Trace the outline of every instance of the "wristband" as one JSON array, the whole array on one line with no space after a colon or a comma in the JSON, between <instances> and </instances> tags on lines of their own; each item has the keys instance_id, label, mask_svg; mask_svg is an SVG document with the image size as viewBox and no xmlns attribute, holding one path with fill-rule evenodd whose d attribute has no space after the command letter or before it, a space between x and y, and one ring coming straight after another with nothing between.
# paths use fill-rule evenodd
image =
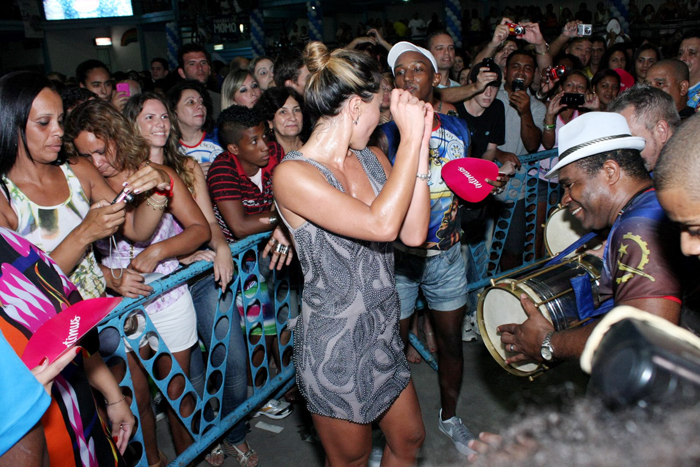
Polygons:
<instances>
[{"instance_id":1,"label":"wristband","mask_svg":"<svg viewBox=\"0 0 700 467\"><path fill-rule=\"evenodd\" d=\"M105 399L105 404L107 407L115 405L124 401L125 401L125 394L122 398L114 402L109 403L107 399Z\"/></svg>"},{"instance_id":2,"label":"wristband","mask_svg":"<svg viewBox=\"0 0 700 467\"><path fill-rule=\"evenodd\" d=\"M553 124L549 125L545 124L544 126L544 130L555 130L556 126L556 124Z\"/></svg>"},{"instance_id":3,"label":"wristband","mask_svg":"<svg viewBox=\"0 0 700 467\"><path fill-rule=\"evenodd\" d=\"M174 185L174 181L171 175L169 175L170 179L170 183L169 188L165 191L161 191L157 189L155 190L155 194L169 198L173 196Z\"/></svg>"}]
</instances>

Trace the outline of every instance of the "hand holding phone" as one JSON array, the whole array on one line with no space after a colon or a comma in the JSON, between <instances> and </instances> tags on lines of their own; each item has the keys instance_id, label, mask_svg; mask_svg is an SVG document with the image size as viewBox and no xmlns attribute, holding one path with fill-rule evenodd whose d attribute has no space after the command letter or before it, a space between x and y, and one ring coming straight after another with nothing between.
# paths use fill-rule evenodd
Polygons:
<instances>
[{"instance_id":1,"label":"hand holding phone","mask_svg":"<svg viewBox=\"0 0 700 467\"><path fill-rule=\"evenodd\" d=\"M129 84L127 83L118 83L117 82L116 87L117 92L121 92L125 93L126 96L130 96L130 91Z\"/></svg>"},{"instance_id":2,"label":"hand holding phone","mask_svg":"<svg viewBox=\"0 0 700 467\"><path fill-rule=\"evenodd\" d=\"M568 107L577 107L582 106L585 102L585 98L584 94L578 93L564 93L561 99L561 104L565 105Z\"/></svg>"}]
</instances>

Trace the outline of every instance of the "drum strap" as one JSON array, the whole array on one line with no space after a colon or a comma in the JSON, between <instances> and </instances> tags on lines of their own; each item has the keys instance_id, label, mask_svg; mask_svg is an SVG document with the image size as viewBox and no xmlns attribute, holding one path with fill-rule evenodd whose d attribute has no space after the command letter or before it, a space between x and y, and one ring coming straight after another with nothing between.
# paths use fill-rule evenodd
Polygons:
<instances>
[{"instance_id":1,"label":"drum strap","mask_svg":"<svg viewBox=\"0 0 700 467\"><path fill-rule=\"evenodd\" d=\"M593 231L586 234L573 243L555 256L549 261L545 265L545 267L553 266L565 260L568 255L587 243L590 239L591 240L597 236L597 232Z\"/></svg>"}]
</instances>

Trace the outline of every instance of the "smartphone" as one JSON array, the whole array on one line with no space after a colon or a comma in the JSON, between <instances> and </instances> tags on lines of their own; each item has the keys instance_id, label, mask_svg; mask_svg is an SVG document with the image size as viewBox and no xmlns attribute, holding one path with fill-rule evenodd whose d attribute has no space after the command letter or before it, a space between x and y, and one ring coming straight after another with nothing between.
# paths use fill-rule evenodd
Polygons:
<instances>
[{"instance_id":1,"label":"smartphone","mask_svg":"<svg viewBox=\"0 0 700 467\"><path fill-rule=\"evenodd\" d=\"M525 88L524 83L524 79L517 78L513 80L512 85L512 91L515 92L526 89Z\"/></svg>"},{"instance_id":2,"label":"smartphone","mask_svg":"<svg viewBox=\"0 0 700 467\"><path fill-rule=\"evenodd\" d=\"M115 197L116 198L112 201L112 205L122 201L124 201L127 203L131 202L134 198L132 194L123 190Z\"/></svg>"},{"instance_id":3,"label":"smartphone","mask_svg":"<svg viewBox=\"0 0 700 467\"><path fill-rule=\"evenodd\" d=\"M126 94L126 96L130 96L130 91L129 84L127 83L118 83L117 82L116 87L117 92L122 92Z\"/></svg>"},{"instance_id":4,"label":"smartphone","mask_svg":"<svg viewBox=\"0 0 700 467\"><path fill-rule=\"evenodd\" d=\"M564 93L561 100L561 103L570 107L577 107L582 105L585 103L585 99L584 94L578 93Z\"/></svg>"}]
</instances>

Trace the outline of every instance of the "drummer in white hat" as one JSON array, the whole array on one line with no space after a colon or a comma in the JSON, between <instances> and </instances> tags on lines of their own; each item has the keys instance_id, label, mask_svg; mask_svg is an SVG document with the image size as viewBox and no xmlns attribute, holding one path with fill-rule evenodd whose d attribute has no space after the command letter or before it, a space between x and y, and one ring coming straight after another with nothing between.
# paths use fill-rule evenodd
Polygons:
<instances>
[{"instance_id":1,"label":"drummer in white hat","mask_svg":"<svg viewBox=\"0 0 700 467\"><path fill-rule=\"evenodd\" d=\"M640 154L645 145L644 138L632 136L625 118L619 114L602 112L591 112L581 116L563 127L559 134L559 161L547 174L548 179L557 175L564 191L562 201L585 228L595 230L610 229L603 256L604 266L600 280L600 303L611 298L615 305L630 305L678 324L680 311L680 285L675 273L680 251L670 222L659 205L652 183ZM524 323L505 324L498 327L505 349L509 353L508 364L527 360L548 363L553 361L579 358L587 339L598 322L595 317L591 324L555 332L551 323L539 312L530 299L523 295L520 300L528 317Z\"/></svg>"}]
</instances>

